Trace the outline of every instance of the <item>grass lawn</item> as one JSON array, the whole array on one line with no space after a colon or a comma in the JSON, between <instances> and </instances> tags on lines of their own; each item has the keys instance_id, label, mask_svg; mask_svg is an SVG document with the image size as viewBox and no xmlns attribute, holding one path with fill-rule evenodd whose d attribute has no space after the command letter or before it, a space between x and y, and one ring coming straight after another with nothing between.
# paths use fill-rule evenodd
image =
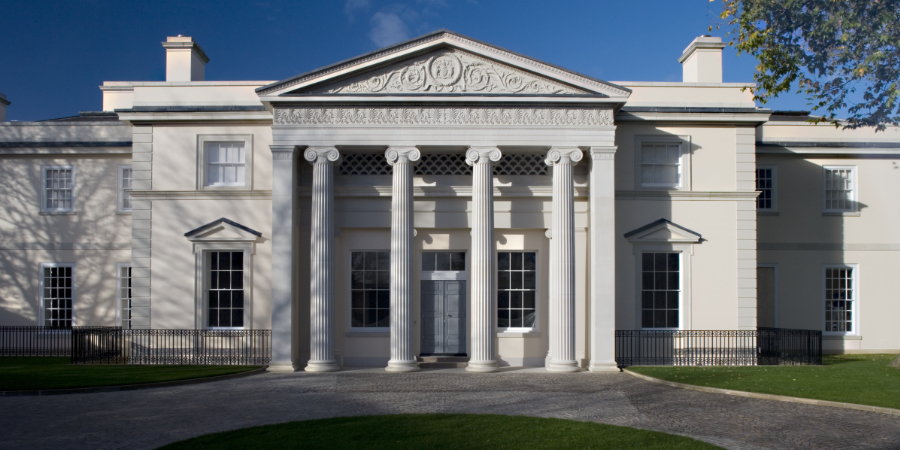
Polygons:
<instances>
[{"instance_id":1,"label":"grass lawn","mask_svg":"<svg viewBox=\"0 0 900 450\"><path fill-rule=\"evenodd\" d=\"M900 370L887 366L896 355L871 354L867 355L840 355L823 357L823 366L768 366L732 367L628 367L631 371L657 378L680 383L744 391L834 401L900 409Z\"/></svg>"},{"instance_id":2,"label":"grass lawn","mask_svg":"<svg viewBox=\"0 0 900 450\"><path fill-rule=\"evenodd\" d=\"M71 365L68 357L0 357L0 390L35 390L111 386L150 383L216 376L237 373L255 369L255 366L173 366L79 365Z\"/></svg>"},{"instance_id":3,"label":"grass lawn","mask_svg":"<svg viewBox=\"0 0 900 450\"><path fill-rule=\"evenodd\" d=\"M202 436L161 447L167 450L240 449L253 448L276 449L284 448L325 449L403 449L407 448L448 449L550 449L629 448L652 449L715 449L719 447L685 437L631 428L559 419L550 419L516 416L455 414L411 414L341 418L293 422L282 424L256 427Z\"/></svg>"}]
</instances>

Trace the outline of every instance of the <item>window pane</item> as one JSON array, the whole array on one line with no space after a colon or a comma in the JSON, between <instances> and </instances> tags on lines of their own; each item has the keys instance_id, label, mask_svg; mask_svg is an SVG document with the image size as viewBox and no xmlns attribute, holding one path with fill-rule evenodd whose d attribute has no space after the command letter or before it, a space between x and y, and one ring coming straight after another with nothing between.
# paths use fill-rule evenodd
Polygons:
<instances>
[{"instance_id":1,"label":"window pane","mask_svg":"<svg viewBox=\"0 0 900 450\"><path fill-rule=\"evenodd\" d=\"M450 259L450 254L446 252L439 252L435 254L436 258L436 269L434 270L441 271L447 271L451 270Z\"/></svg>"},{"instance_id":2,"label":"window pane","mask_svg":"<svg viewBox=\"0 0 900 450\"><path fill-rule=\"evenodd\" d=\"M465 271L465 252L452 252L451 255L451 271Z\"/></svg>"},{"instance_id":3,"label":"window pane","mask_svg":"<svg viewBox=\"0 0 900 450\"><path fill-rule=\"evenodd\" d=\"M435 263L435 253L422 253L422 271L435 271L436 268Z\"/></svg>"},{"instance_id":4,"label":"window pane","mask_svg":"<svg viewBox=\"0 0 900 450\"><path fill-rule=\"evenodd\" d=\"M380 327L389 327L390 295L390 251L372 251L368 252L351 252L351 327L357 328ZM423 253L423 259L427 256Z\"/></svg>"},{"instance_id":5,"label":"window pane","mask_svg":"<svg viewBox=\"0 0 900 450\"><path fill-rule=\"evenodd\" d=\"M510 253L506 252L499 252L498 255L498 270L503 271L509 270L510 260Z\"/></svg>"}]
</instances>

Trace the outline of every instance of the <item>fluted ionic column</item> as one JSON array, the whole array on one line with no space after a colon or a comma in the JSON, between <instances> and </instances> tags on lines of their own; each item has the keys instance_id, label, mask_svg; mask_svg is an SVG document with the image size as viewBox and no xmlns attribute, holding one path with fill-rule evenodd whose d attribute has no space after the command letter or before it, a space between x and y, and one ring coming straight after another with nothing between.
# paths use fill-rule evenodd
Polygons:
<instances>
[{"instance_id":1,"label":"fluted ionic column","mask_svg":"<svg viewBox=\"0 0 900 450\"><path fill-rule=\"evenodd\" d=\"M573 372L579 370L575 355L575 259L574 236L574 199L573 168L582 158L582 151L576 147L552 147L547 154L546 164L553 166L552 221L552 238L550 244L550 256L551 272L554 276L550 293L550 317L551 321L550 348L551 358L546 370L560 372Z\"/></svg>"},{"instance_id":2,"label":"fluted ionic column","mask_svg":"<svg viewBox=\"0 0 900 450\"><path fill-rule=\"evenodd\" d=\"M413 342L413 239L414 235L413 220L413 192L412 185L413 165L420 160L420 151L414 147L392 147L387 149L385 156L388 162L393 168L393 181L391 215L390 333L391 357L385 371L394 372L408 372L420 370L414 356Z\"/></svg>"},{"instance_id":3,"label":"fluted ionic column","mask_svg":"<svg viewBox=\"0 0 900 450\"><path fill-rule=\"evenodd\" d=\"M326 372L340 370L334 351L334 229L333 165L341 159L337 149L333 147L309 147L304 153L304 158L313 165L312 199L311 204L311 242L310 327L310 359L305 370L311 372Z\"/></svg>"},{"instance_id":4,"label":"fluted ionic column","mask_svg":"<svg viewBox=\"0 0 900 450\"><path fill-rule=\"evenodd\" d=\"M471 278L472 307L471 316L471 352L467 370L473 372L492 372L497 370L494 345L495 331L495 307L496 287L494 281L494 255L495 251L494 232L493 188L493 163L499 161L502 155L497 147L470 147L466 154L466 162L473 167L472 217L470 270Z\"/></svg>"}]
</instances>

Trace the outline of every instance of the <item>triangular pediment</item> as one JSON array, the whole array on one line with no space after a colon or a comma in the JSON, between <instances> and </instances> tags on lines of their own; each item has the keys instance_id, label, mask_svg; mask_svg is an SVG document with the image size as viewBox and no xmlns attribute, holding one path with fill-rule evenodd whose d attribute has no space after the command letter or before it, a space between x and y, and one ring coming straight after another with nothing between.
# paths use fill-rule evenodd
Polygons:
<instances>
[{"instance_id":1,"label":"triangular pediment","mask_svg":"<svg viewBox=\"0 0 900 450\"><path fill-rule=\"evenodd\" d=\"M221 242L225 241L232 242L253 242L263 235L259 232L226 218L221 218L185 233L185 237L192 242Z\"/></svg>"},{"instance_id":2,"label":"triangular pediment","mask_svg":"<svg viewBox=\"0 0 900 450\"><path fill-rule=\"evenodd\" d=\"M453 94L480 96L585 96L604 101L625 101L630 94L629 89L552 65L445 30L441 30L398 44L259 88L256 92L267 101L282 101L281 97L360 96L432 95Z\"/></svg>"},{"instance_id":3,"label":"triangular pediment","mask_svg":"<svg viewBox=\"0 0 900 450\"><path fill-rule=\"evenodd\" d=\"M629 232L623 235L633 243L698 243L702 241L702 236L696 232L674 223L665 219L658 220Z\"/></svg>"},{"instance_id":4,"label":"triangular pediment","mask_svg":"<svg viewBox=\"0 0 900 450\"><path fill-rule=\"evenodd\" d=\"M579 88L468 52L450 47L446 47L332 82L314 86L297 92L322 95L333 94L477 94L513 95L518 94L543 95L588 95L596 93Z\"/></svg>"}]
</instances>

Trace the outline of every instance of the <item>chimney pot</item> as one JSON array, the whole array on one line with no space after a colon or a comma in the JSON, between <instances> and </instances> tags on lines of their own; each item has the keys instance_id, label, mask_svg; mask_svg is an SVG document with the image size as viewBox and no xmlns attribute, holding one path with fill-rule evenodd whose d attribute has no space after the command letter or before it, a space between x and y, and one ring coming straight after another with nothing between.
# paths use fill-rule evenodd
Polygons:
<instances>
[{"instance_id":1,"label":"chimney pot","mask_svg":"<svg viewBox=\"0 0 900 450\"><path fill-rule=\"evenodd\" d=\"M683 67L683 82L695 82L722 83L722 49L727 45L722 42L721 37L714 37L703 35L694 40L685 50L679 60Z\"/></svg>"},{"instance_id":2,"label":"chimney pot","mask_svg":"<svg viewBox=\"0 0 900 450\"><path fill-rule=\"evenodd\" d=\"M166 81L205 81L205 64L209 62L209 58L205 54L198 44L189 36L173 36L166 37L168 41L161 43L166 50Z\"/></svg>"}]
</instances>

